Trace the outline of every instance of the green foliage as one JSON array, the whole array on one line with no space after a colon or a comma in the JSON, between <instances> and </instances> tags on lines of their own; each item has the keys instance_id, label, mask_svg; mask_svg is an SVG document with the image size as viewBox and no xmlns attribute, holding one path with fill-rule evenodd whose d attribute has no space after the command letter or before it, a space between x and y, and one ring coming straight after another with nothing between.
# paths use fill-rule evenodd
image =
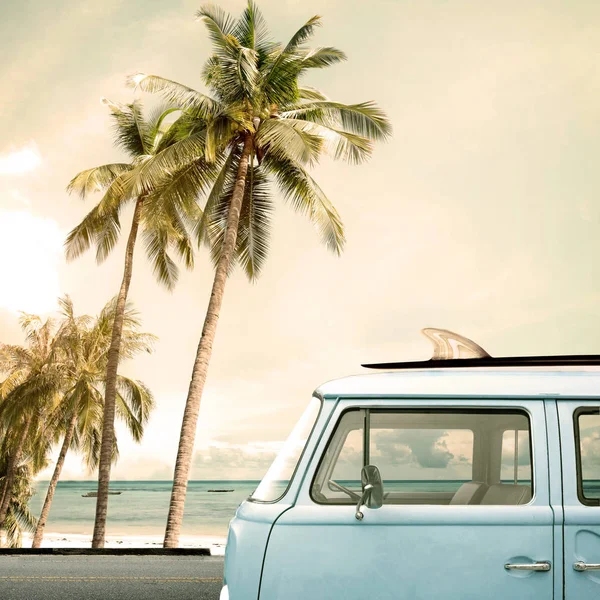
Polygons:
<instances>
[{"instance_id":1,"label":"green foliage","mask_svg":"<svg viewBox=\"0 0 600 600\"><path fill-rule=\"evenodd\" d=\"M311 17L284 45L272 40L264 18L254 2L250 0L240 18L235 19L217 5L202 6L196 15L206 26L213 50L201 73L209 94L198 92L189 87L155 75L136 74L129 79L129 85L160 96L182 109L182 116L178 121L180 139L174 140L169 152L148 161L145 168L153 170L152 185L189 198L205 197L204 212L198 211L194 229L198 242L208 244L214 261L221 253L228 210L242 147L247 136L252 137L252 153L237 240L235 258L251 279L256 279L264 265L268 250L272 211L272 186L277 187L294 208L309 217L319 231L324 242L333 252L340 253L345 242L343 225L335 208L306 170L326 155L355 164L363 162L371 156L374 142L387 139L391 134L391 126L384 112L372 101L352 104L330 101L322 92L301 83L309 70L326 68L345 60L345 53L333 47L310 48L307 44L321 23L320 16ZM165 282L171 279L174 265L158 252L164 242L150 235L147 242L159 278ZM187 146L184 131L188 129Z\"/></svg>"},{"instance_id":2,"label":"green foliage","mask_svg":"<svg viewBox=\"0 0 600 600\"><path fill-rule=\"evenodd\" d=\"M158 280L172 290L178 278L178 268L170 253L182 259L187 268L193 268L192 246L187 227L201 215L193 194L189 194L183 176L178 176L176 183L164 181L174 160L179 167L189 162L189 156L203 154L205 141L190 134L189 117L181 116L170 123L169 117L181 112L180 108L169 103L161 104L146 116L139 100L127 105L117 104L104 99L103 103L109 107L113 121L115 144L130 156L130 162L104 165L83 171L75 176L66 188L69 193L78 193L84 200L91 192L102 192L102 197L98 203L68 235L65 244L67 260L73 260L95 245L97 263L103 262L114 248L121 233L120 217L123 209L131 202L142 202L141 227L147 240L146 251ZM211 173L195 166L194 192L207 185Z\"/></svg>"},{"instance_id":3,"label":"green foliage","mask_svg":"<svg viewBox=\"0 0 600 600\"><path fill-rule=\"evenodd\" d=\"M34 531L36 523L26 507L33 492L31 479L48 464L47 458L55 444L60 441L73 417L77 420L70 448L81 454L85 465L92 471L98 466L104 401L103 392L107 359L116 307L116 299L111 300L96 318L75 315L71 299L67 295L59 300L61 312L60 318L43 321L36 315L22 314L20 321L26 340L26 346L0 344L0 498L3 493L7 465L26 423L30 421L24 448L17 469L4 531L9 545L20 545L22 531ZM152 392L141 382L119 375L116 411L135 441L140 441L154 404ZM151 352L156 337L139 331L141 325L138 313L128 304L125 309L121 354L123 359L132 358L141 352ZM118 448L115 443L114 459L118 458Z\"/></svg>"},{"instance_id":4,"label":"green foliage","mask_svg":"<svg viewBox=\"0 0 600 600\"><path fill-rule=\"evenodd\" d=\"M82 453L84 462L90 470L95 469L98 464L104 404L104 381L116 306L116 299L112 299L95 319L86 316L75 317L70 298L62 299L62 321L60 343L60 360L64 361L61 400L48 416L50 427L59 432L65 431L72 417L76 413L77 423L71 447ZM118 375L117 416L123 420L134 440L140 441L154 403L150 390L143 383ZM121 349L121 359L130 359L142 352L151 353L155 336L138 331L141 325L138 313L128 304L125 310ZM115 460L119 454L115 447Z\"/></svg>"},{"instance_id":5,"label":"green foliage","mask_svg":"<svg viewBox=\"0 0 600 600\"><path fill-rule=\"evenodd\" d=\"M34 494L34 489L32 485L33 470L30 462L26 460L18 466L9 509L4 525L3 533L8 547L15 548L22 546L22 532L32 533L35 529L37 521L28 508L28 502ZM6 443L0 446L0 488L6 473L8 458Z\"/></svg>"}]
</instances>

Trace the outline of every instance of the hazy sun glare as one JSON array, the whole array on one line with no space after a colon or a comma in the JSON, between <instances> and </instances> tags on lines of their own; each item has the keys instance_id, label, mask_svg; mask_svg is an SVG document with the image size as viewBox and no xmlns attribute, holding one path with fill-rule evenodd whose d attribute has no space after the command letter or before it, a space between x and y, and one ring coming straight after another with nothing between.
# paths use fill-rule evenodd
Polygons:
<instances>
[{"instance_id":1,"label":"hazy sun glare","mask_svg":"<svg viewBox=\"0 0 600 600\"><path fill-rule=\"evenodd\" d=\"M20 149L3 154L0 154L0 175L22 175L35 169L41 164L41 157L37 146L35 142L31 142Z\"/></svg>"},{"instance_id":2,"label":"hazy sun glare","mask_svg":"<svg viewBox=\"0 0 600 600\"><path fill-rule=\"evenodd\" d=\"M62 252L63 236L55 220L35 216L26 211L12 211L0 210L0 274L2 283L0 285L0 307L13 311L23 311L37 314L52 311L56 306L56 300L60 293L58 273L58 265Z\"/></svg>"}]
</instances>

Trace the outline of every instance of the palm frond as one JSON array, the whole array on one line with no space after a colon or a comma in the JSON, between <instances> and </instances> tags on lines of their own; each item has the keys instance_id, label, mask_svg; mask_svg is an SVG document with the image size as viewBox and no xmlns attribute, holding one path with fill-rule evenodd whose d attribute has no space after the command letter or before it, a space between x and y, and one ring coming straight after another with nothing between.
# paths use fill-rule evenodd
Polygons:
<instances>
[{"instance_id":1,"label":"palm frond","mask_svg":"<svg viewBox=\"0 0 600 600\"><path fill-rule=\"evenodd\" d=\"M176 264L171 258L168 253L169 241L169 235L163 230L150 230L146 229L143 233L147 256L152 265L154 274L158 281L164 285L168 290L173 290L177 282L179 275L179 270Z\"/></svg>"},{"instance_id":2,"label":"palm frond","mask_svg":"<svg viewBox=\"0 0 600 600\"><path fill-rule=\"evenodd\" d=\"M164 219L171 219L170 227L183 233L186 227L194 228L202 215L202 211L199 206L197 200L210 183L207 171L209 168L201 161L195 161L178 170L150 195L146 198L143 219L144 226L156 227L156 222L164 222ZM210 169L215 167L211 164Z\"/></svg>"},{"instance_id":3,"label":"palm frond","mask_svg":"<svg viewBox=\"0 0 600 600\"><path fill-rule=\"evenodd\" d=\"M236 25L235 20L227 12L217 5L210 3L205 3L196 13L197 20L202 20L207 26L210 36L214 43L220 43L221 39L233 35Z\"/></svg>"},{"instance_id":4,"label":"palm frond","mask_svg":"<svg viewBox=\"0 0 600 600\"><path fill-rule=\"evenodd\" d=\"M239 41L241 45L252 49L256 51L264 58L273 49L273 43L270 39L269 32L266 21L256 4L253 0L249 0L245 10L233 29L233 34Z\"/></svg>"},{"instance_id":5,"label":"palm frond","mask_svg":"<svg viewBox=\"0 0 600 600\"><path fill-rule=\"evenodd\" d=\"M166 123L166 119L174 113L181 112L181 108L165 102L162 102L153 108L148 115L145 122L145 128L144 132L145 138L145 145L149 150L152 155L156 154L160 146L166 132L170 129L170 125Z\"/></svg>"},{"instance_id":6,"label":"palm frond","mask_svg":"<svg viewBox=\"0 0 600 600\"><path fill-rule=\"evenodd\" d=\"M269 151L288 156L292 161L304 164L313 164L318 158L324 142L321 137L312 133L307 126L298 120L294 121L290 119L266 119L260 126L255 138L257 146Z\"/></svg>"},{"instance_id":7,"label":"palm frond","mask_svg":"<svg viewBox=\"0 0 600 600\"><path fill-rule=\"evenodd\" d=\"M301 119L325 125L338 124L345 131L374 140L383 140L388 138L392 132L391 125L385 113L374 102L367 102L349 105L326 100L302 103L281 113L282 118Z\"/></svg>"},{"instance_id":8,"label":"palm frond","mask_svg":"<svg viewBox=\"0 0 600 600\"><path fill-rule=\"evenodd\" d=\"M22 531L32 532L36 530L37 520L30 511L26 504L13 502L10 506L4 525L8 547L13 548L20 548L22 545Z\"/></svg>"},{"instance_id":9,"label":"palm frond","mask_svg":"<svg viewBox=\"0 0 600 600\"><path fill-rule=\"evenodd\" d=\"M0 384L0 400L8 396L18 387L26 380L27 374L25 370L20 370L10 373Z\"/></svg>"},{"instance_id":10,"label":"palm frond","mask_svg":"<svg viewBox=\"0 0 600 600\"><path fill-rule=\"evenodd\" d=\"M254 49L242 47L237 51L237 76L240 89L243 90L245 97L251 100L256 89L259 74L257 62L258 58L258 54Z\"/></svg>"},{"instance_id":11,"label":"palm frond","mask_svg":"<svg viewBox=\"0 0 600 600\"><path fill-rule=\"evenodd\" d=\"M282 104L287 100L297 96L297 78L299 70L298 63L298 51L302 44L312 36L316 27L321 25L321 16L314 16L305 23L290 39L286 46L278 52L274 52L264 68L261 87L271 102Z\"/></svg>"},{"instance_id":12,"label":"palm frond","mask_svg":"<svg viewBox=\"0 0 600 600\"><path fill-rule=\"evenodd\" d=\"M317 89L309 86L298 87L298 92L299 98L303 100L320 101L324 101L328 100L327 96Z\"/></svg>"},{"instance_id":13,"label":"palm frond","mask_svg":"<svg viewBox=\"0 0 600 600\"><path fill-rule=\"evenodd\" d=\"M130 359L142 352L148 353L148 354L152 353L156 342L158 338L152 334L129 331L123 337L122 352L123 359Z\"/></svg>"},{"instance_id":14,"label":"palm frond","mask_svg":"<svg viewBox=\"0 0 600 600\"><path fill-rule=\"evenodd\" d=\"M269 192L269 183L263 168L251 163L248 168L236 241L235 254L230 266L230 273L239 261L249 279L254 280L258 277L266 261L273 209L272 199ZM207 217L206 236L210 246L213 263L217 265L222 252L230 207L235 185L235 177L231 175L237 171L237 162L240 156L236 156L228 177L224 179L221 190L211 210L204 213Z\"/></svg>"},{"instance_id":15,"label":"palm frond","mask_svg":"<svg viewBox=\"0 0 600 600\"><path fill-rule=\"evenodd\" d=\"M166 101L179 107L183 110L192 111L203 118L209 118L218 112L219 105L218 101L189 87L159 76L139 73L129 77L127 82L130 87L139 87L142 91L160 94Z\"/></svg>"},{"instance_id":16,"label":"palm frond","mask_svg":"<svg viewBox=\"0 0 600 600\"><path fill-rule=\"evenodd\" d=\"M215 212L218 206L226 184L237 168L237 161L234 168L234 161L239 160L240 153L238 147L230 150L218 174L214 180L212 187L205 204L203 213L201 217L198 221L194 231L199 246L203 243L210 245L208 230L210 225L215 219Z\"/></svg>"},{"instance_id":17,"label":"palm frond","mask_svg":"<svg viewBox=\"0 0 600 600\"><path fill-rule=\"evenodd\" d=\"M325 68L346 60L347 56L342 51L332 47L323 47L313 49L305 53L300 59L298 63L298 74L300 74L306 70L311 69L316 69Z\"/></svg>"},{"instance_id":18,"label":"palm frond","mask_svg":"<svg viewBox=\"0 0 600 600\"><path fill-rule=\"evenodd\" d=\"M269 71L269 75L277 72L277 67L281 65L287 57L294 56L296 52L314 33L316 28L322 25L321 18L318 14L312 17L295 32L281 52L277 57Z\"/></svg>"},{"instance_id":19,"label":"palm frond","mask_svg":"<svg viewBox=\"0 0 600 600\"><path fill-rule=\"evenodd\" d=\"M65 293L65 295L59 298L58 301L59 308L63 317L68 321L73 321L75 317L73 301L69 295Z\"/></svg>"},{"instance_id":20,"label":"palm frond","mask_svg":"<svg viewBox=\"0 0 600 600\"><path fill-rule=\"evenodd\" d=\"M144 426L148 421L151 412L154 406L154 401L152 393L142 382L120 376L118 382L119 401L117 405L118 416L123 419L134 440L138 442L142 439L144 431Z\"/></svg>"},{"instance_id":21,"label":"palm frond","mask_svg":"<svg viewBox=\"0 0 600 600\"><path fill-rule=\"evenodd\" d=\"M205 151L205 143L203 131L180 140L163 149L155 155L151 157L138 167L136 180L133 188L136 196L151 194L167 185L171 177L181 169L193 162L203 161ZM206 177L201 177L204 171L198 171L201 180L206 184L209 180L209 173L206 171Z\"/></svg>"},{"instance_id":22,"label":"palm frond","mask_svg":"<svg viewBox=\"0 0 600 600\"><path fill-rule=\"evenodd\" d=\"M267 258L271 228L271 220L274 209L270 191L269 181L264 172L260 167L252 165L248 170L244 198L241 211L236 244L236 253L240 264L251 281L257 279L263 268Z\"/></svg>"},{"instance_id":23,"label":"palm frond","mask_svg":"<svg viewBox=\"0 0 600 600\"><path fill-rule=\"evenodd\" d=\"M65 253L68 261L73 260L88 250L93 243L97 249L96 260L100 263L105 259L114 247L120 232L119 214L123 207L131 200L133 188L136 183L139 167L122 173L112 181L102 199L67 236L65 243Z\"/></svg>"},{"instance_id":24,"label":"palm frond","mask_svg":"<svg viewBox=\"0 0 600 600\"><path fill-rule=\"evenodd\" d=\"M249 127L249 123L240 123L241 119L236 115L229 113L216 118L207 125L206 134L205 160L209 163L214 163L217 159L219 152L224 148L228 147L239 133L234 125L237 121L240 125Z\"/></svg>"},{"instance_id":25,"label":"palm frond","mask_svg":"<svg viewBox=\"0 0 600 600\"><path fill-rule=\"evenodd\" d=\"M95 206L78 225L68 233L65 243L65 251L67 260L72 261L88 250L93 243L97 245L97 254L96 258L98 263L103 261L114 247L120 233L119 209L102 214L98 206Z\"/></svg>"},{"instance_id":26,"label":"palm frond","mask_svg":"<svg viewBox=\"0 0 600 600\"><path fill-rule=\"evenodd\" d=\"M106 190L118 176L130 170L131 166L125 163L114 163L100 166L85 170L77 174L70 182L67 187L67 193L78 193L83 200L88 194Z\"/></svg>"},{"instance_id":27,"label":"palm frond","mask_svg":"<svg viewBox=\"0 0 600 600\"><path fill-rule=\"evenodd\" d=\"M268 154L263 163L275 179L284 196L297 211L308 216L318 229L326 246L336 254L340 254L345 244L344 229L340 217L335 208L318 185L302 167L285 158L278 157L273 154Z\"/></svg>"},{"instance_id":28,"label":"palm frond","mask_svg":"<svg viewBox=\"0 0 600 600\"><path fill-rule=\"evenodd\" d=\"M89 472L94 472L97 468L99 463L101 442L101 430L99 426L95 425L90 425L86 430L86 434L82 437L83 441L81 452L83 457L83 461Z\"/></svg>"},{"instance_id":29,"label":"palm frond","mask_svg":"<svg viewBox=\"0 0 600 600\"><path fill-rule=\"evenodd\" d=\"M321 123L291 119L291 121L299 124L309 133L322 139L322 146L325 152L332 156L336 160L344 160L352 164L358 164L365 161L371 156L373 149L373 142L368 138Z\"/></svg>"},{"instance_id":30,"label":"palm frond","mask_svg":"<svg viewBox=\"0 0 600 600\"><path fill-rule=\"evenodd\" d=\"M114 123L115 141L116 145L121 148L133 158L149 154L145 144L145 126L143 115L141 102L137 100L130 104L122 105L103 98L103 103L107 105L111 111Z\"/></svg>"}]
</instances>

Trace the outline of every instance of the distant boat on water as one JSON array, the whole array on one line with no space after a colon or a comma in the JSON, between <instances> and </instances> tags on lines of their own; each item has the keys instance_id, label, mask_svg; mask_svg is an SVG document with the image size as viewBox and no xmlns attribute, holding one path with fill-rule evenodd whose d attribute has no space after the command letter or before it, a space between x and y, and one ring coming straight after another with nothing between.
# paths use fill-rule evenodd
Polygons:
<instances>
[{"instance_id":1,"label":"distant boat on water","mask_svg":"<svg viewBox=\"0 0 600 600\"><path fill-rule=\"evenodd\" d=\"M235 490L233 489L209 489L206 491L211 492L232 492Z\"/></svg>"},{"instance_id":2,"label":"distant boat on water","mask_svg":"<svg viewBox=\"0 0 600 600\"><path fill-rule=\"evenodd\" d=\"M97 497L98 493L96 492L87 492L86 494L82 494L82 497ZM118 495L122 494L122 491L109 491L108 494L111 495Z\"/></svg>"}]
</instances>

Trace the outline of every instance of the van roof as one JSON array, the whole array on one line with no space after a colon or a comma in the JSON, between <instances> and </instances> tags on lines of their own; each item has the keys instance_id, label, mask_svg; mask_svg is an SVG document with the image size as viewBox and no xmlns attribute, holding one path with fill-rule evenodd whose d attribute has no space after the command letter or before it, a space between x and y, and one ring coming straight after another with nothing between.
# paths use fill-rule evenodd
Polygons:
<instances>
[{"instance_id":1,"label":"van roof","mask_svg":"<svg viewBox=\"0 0 600 600\"><path fill-rule=\"evenodd\" d=\"M389 397L398 398L405 397L416 398L420 397L453 398L475 397L496 398L549 398L560 397L564 399L600 398L600 367L583 367L571 368L563 367L559 369L553 368L500 368L428 369L395 371L351 376L327 382L318 388L315 394L325 398L350 397Z\"/></svg>"}]
</instances>

